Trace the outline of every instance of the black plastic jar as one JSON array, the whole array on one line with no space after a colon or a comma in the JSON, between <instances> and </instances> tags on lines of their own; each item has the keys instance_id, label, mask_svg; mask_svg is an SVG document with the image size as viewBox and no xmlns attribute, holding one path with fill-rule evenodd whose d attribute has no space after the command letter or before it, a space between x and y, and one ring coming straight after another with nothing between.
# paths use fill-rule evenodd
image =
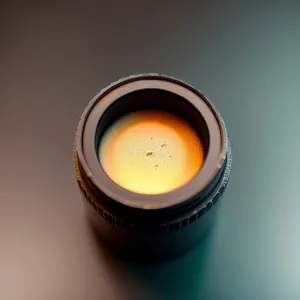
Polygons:
<instances>
[{"instance_id":1,"label":"black plastic jar","mask_svg":"<svg viewBox=\"0 0 300 300\"><path fill-rule=\"evenodd\" d=\"M213 219L217 204L227 185L231 169L231 151L226 129L222 118L215 108L202 93L186 83L174 78L157 74L143 74L125 78L113 83L103 90L89 103L81 117L76 133L73 151L73 159L76 178L84 198L92 223L98 230L103 239L118 249L135 257L157 258L166 258L186 252L198 243L204 233L209 227ZM115 121L127 113L145 109L160 109L176 114L188 121L199 135L203 144L205 155L205 160L203 166L195 177L185 185L169 192L163 194L151 195L134 193L117 185L105 172L101 165L97 154L101 138L108 127Z\"/></svg>"}]
</instances>

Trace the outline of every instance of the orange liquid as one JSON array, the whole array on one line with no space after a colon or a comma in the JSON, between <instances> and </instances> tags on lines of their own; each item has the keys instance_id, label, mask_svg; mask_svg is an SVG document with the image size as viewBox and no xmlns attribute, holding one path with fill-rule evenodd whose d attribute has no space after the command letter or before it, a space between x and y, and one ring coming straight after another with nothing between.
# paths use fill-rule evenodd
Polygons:
<instances>
[{"instance_id":1,"label":"orange liquid","mask_svg":"<svg viewBox=\"0 0 300 300\"><path fill-rule=\"evenodd\" d=\"M202 144L196 132L186 120L165 111L155 110L144 110L131 113L124 116L111 125L105 133L100 143L99 154L100 163L109 177L120 186L133 192L144 194L159 194L168 192L182 186L192 179L202 167L204 159L204 154Z\"/></svg>"}]
</instances>

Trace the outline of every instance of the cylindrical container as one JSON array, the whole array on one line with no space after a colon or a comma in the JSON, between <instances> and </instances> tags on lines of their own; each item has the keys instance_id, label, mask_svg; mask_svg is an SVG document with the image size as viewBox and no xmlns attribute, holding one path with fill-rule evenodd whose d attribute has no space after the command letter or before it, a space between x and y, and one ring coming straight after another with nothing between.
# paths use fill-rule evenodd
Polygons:
<instances>
[{"instance_id":1,"label":"cylindrical container","mask_svg":"<svg viewBox=\"0 0 300 300\"><path fill-rule=\"evenodd\" d=\"M197 244L212 222L218 202L226 187L230 176L231 166L231 150L224 122L220 115L210 101L198 90L186 83L174 78L158 74L142 74L121 79L105 88L89 103L81 117L76 133L73 150L73 159L76 178L81 191L92 222L104 241L125 253L135 257L154 258L169 258L186 252ZM201 139L205 155L204 164L197 174L183 186L162 194L142 194L133 192L122 187L113 181L106 173L99 160L99 147L101 139L109 126L121 117L131 112L144 109L158 109L173 113L188 121L195 130Z\"/></svg>"}]
</instances>

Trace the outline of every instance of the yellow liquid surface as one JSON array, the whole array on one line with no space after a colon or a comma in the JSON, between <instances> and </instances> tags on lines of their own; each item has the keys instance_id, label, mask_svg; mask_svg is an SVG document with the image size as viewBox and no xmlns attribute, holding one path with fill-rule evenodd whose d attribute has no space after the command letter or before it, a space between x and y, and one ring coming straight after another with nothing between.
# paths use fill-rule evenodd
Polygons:
<instances>
[{"instance_id":1,"label":"yellow liquid surface","mask_svg":"<svg viewBox=\"0 0 300 300\"><path fill-rule=\"evenodd\" d=\"M102 166L109 177L120 186L133 192L144 194L159 194L168 192L184 185L194 177L203 165L204 155L202 144L196 132L186 120L165 111L155 110L142 110L125 115L110 126L101 139L99 150L99 158Z\"/></svg>"}]
</instances>

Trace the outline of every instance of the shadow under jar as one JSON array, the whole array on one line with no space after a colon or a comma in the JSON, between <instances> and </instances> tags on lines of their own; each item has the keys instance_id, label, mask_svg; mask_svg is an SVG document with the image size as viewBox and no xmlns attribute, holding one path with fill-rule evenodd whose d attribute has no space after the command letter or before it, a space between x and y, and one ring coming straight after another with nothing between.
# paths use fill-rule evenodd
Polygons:
<instances>
[{"instance_id":1,"label":"shadow under jar","mask_svg":"<svg viewBox=\"0 0 300 300\"><path fill-rule=\"evenodd\" d=\"M81 117L76 133L73 151L73 161L76 178L84 198L91 222L100 234L103 240L126 255L147 259L154 258L166 259L185 253L196 245L213 221L217 204L227 185L231 169L231 150L224 122L220 115L204 95L193 87L177 79L159 74L142 74L122 79L112 84L103 90L89 103ZM168 116L174 116L178 122L170 124L169 133L173 130L175 139L180 138L178 134L181 127L184 136L186 130L194 131L201 142L202 159L192 175L179 170L189 171L193 166L189 160L188 153L195 157L195 151L190 151L191 144L185 143L186 150L178 150L178 145L183 145L180 141L172 148L177 153L173 158L175 162L168 164L165 157L171 157L173 153L167 152L167 156L156 152L168 147L168 141L162 141L144 128L142 135L132 134L138 140L142 138L149 140L135 144L135 139L130 144L127 156L146 156L139 160L128 159L128 164L149 164L148 158L152 159L153 169L142 174L148 178L148 184L142 177L141 183L128 185L119 175L123 168L110 172L110 163L105 164L105 155L101 157L101 148L108 131L118 122L130 115L144 113L150 112L152 119L158 113L156 123L166 127ZM173 174L184 177L175 186L169 185L156 190L157 185L156 174L163 177L158 171L159 165L154 158L157 153L160 163L165 163L165 169L174 167L174 172L165 173L165 177ZM113 146L120 140L120 134L115 134L114 138L106 151L117 158L125 155L119 152L122 148ZM132 147L141 148L132 153ZM184 123L187 129L182 128L181 119ZM146 182L147 186L143 192L143 184ZM176 157L180 158L181 163L176 162ZM157 130L161 137L163 130ZM124 178L132 176L129 172ZM140 118L136 123L142 122ZM117 161L112 161L112 166ZM138 171L133 168L133 173ZM155 186L151 187L151 181Z\"/></svg>"}]
</instances>

